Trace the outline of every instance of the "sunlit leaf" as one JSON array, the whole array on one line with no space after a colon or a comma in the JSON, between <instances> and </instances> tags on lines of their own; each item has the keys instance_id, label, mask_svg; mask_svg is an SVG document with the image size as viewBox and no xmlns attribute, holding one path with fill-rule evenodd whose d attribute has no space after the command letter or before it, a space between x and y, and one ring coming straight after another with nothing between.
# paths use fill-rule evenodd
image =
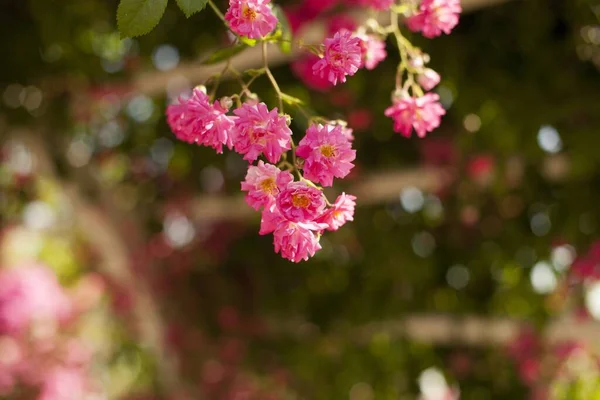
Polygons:
<instances>
[{"instance_id":1,"label":"sunlit leaf","mask_svg":"<svg viewBox=\"0 0 600 400\"><path fill-rule=\"evenodd\" d=\"M304 103L302 100L292 96L282 93L281 96L282 100L288 104L293 106L296 105L303 105Z\"/></svg>"},{"instance_id":2,"label":"sunlit leaf","mask_svg":"<svg viewBox=\"0 0 600 400\"><path fill-rule=\"evenodd\" d=\"M278 30L281 32L279 40L279 47L283 53L289 53L291 50L292 38L293 40L291 27L286 15L283 11L279 6L275 5L273 8L273 11L278 20Z\"/></svg>"},{"instance_id":3,"label":"sunlit leaf","mask_svg":"<svg viewBox=\"0 0 600 400\"><path fill-rule=\"evenodd\" d=\"M244 71L247 74L252 77L259 76L265 73L265 69L263 68L259 68L261 69L248 69Z\"/></svg>"},{"instance_id":4,"label":"sunlit leaf","mask_svg":"<svg viewBox=\"0 0 600 400\"><path fill-rule=\"evenodd\" d=\"M179 7L184 13L188 18L194 14L202 10L207 6L208 0L176 0Z\"/></svg>"},{"instance_id":5,"label":"sunlit leaf","mask_svg":"<svg viewBox=\"0 0 600 400\"><path fill-rule=\"evenodd\" d=\"M151 31L159 22L167 6L168 0L121 0L117 12L117 18L118 28L122 38L138 36L143 35Z\"/></svg>"},{"instance_id":6,"label":"sunlit leaf","mask_svg":"<svg viewBox=\"0 0 600 400\"><path fill-rule=\"evenodd\" d=\"M244 44L245 44L250 47L256 46L257 40L248 38L243 36L239 36L239 40Z\"/></svg>"},{"instance_id":7,"label":"sunlit leaf","mask_svg":"<svg viewBox=\"0 0 600 400\"><path fill-rule=\"evenodd\" d=\"M249 47L245 44L241 43L233 46L220 49L216 51L207 58L202 64L208 65L218 63L226 60L243 51Z\"/></svg>"}]
</instances>

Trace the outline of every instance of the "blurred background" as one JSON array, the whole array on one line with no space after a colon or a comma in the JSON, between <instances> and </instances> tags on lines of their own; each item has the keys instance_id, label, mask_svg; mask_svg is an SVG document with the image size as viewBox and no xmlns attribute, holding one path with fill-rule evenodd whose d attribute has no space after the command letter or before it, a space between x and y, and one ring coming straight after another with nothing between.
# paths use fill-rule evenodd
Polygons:
<instances>
[{"instance_id":1,"label":"blurred background","mask_svg":"<svg viewBox=\"0 0 600 400\"><path fill-rule=\"evenodd\" d=\"M220 22L208 9L187 19L172 1L158 27L144 37L120 40L115 21L117 0L1 0L0 9L1 50L0 87L0 400L81 400L294 399L600 399L600 283L600 105L600 6L591 0L464 0L461 22L451 35L428 41L414 34L409 38L431 55L431 66L443 76L438 91L447 113L441 127L424 139L400 137L382 111L389 105L398 54L388 42L388 59L373 72L361 70L344 85L331 89L303 80L304 55L278 56L273 71L284 91L306 101L318 115L347 119L356 136L357 168L335 189L359 196L354 222L320 239L324 249L308 262L293 265L272 252L272 237L257 235L259 218L242 200L239 186L248 166L237 153L215 154L213 150L175 141L164 120L165 105L183 91L204 82L216 69L197 62L228 40ZM322 38L333 25L354 18L341 2L281 2L297 34ZM266 77L256 80L256 92L274 105ZM236 57L242 67L257 67L251 50ZM218 93L231 93L236 82L223 82ZM299 115L292 129L303 129Z\"/></svg>"}]
</instances>

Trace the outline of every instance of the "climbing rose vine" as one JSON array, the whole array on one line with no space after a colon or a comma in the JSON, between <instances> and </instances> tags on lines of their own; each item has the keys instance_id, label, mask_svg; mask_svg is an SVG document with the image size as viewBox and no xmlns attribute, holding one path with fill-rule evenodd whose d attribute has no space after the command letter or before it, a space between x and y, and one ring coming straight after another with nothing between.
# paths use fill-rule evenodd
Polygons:
<instances>
[{"instance_id":1,"label":"climbing rose vine","mask_svg":"<svg viewBox=\"0 0 600 400\"><path fill-rule=\"evenodd\" d=\"M262 69L238 72L227 58L223 71L213 79L210 95L205 86L196 87L189 96L182 96L166 108L167 121L176 137L183 141L213 148L218 153L223 153L223 146L240 154L249 164L245 180L240 184L248 205L261 213L260 235L273 234L274 251L290 261L297 262L310 258L321 248L319 241L324 232L338 230L348 221L352 221L357 197L342 192L333 203L324 194L323 187L332 187L336 179L344 179L353 169L357 151L352 148L352 130L346 122L308 114L301 101L283 92L269 68L268 43L291 46L290 32L282 32L289 22L279 20L286 17L268 0L230 0L228 9L224 14L209 0L209 4L236 38L235 46L262 46L263 64ZM293 70L308 87L321 90L344 83L361 68L372 70L387 57L386 38L393 37L402 58L398 66L390 106L382 112L393 120L393 130L408 138L414 131L420 139L438 127L445 112L436 93L429 92L440 82L439 74L427 66L429 56L413 45L401 32L400 21L404 22L408 29L429 38L449 33L457 25L461 8L459 0L399 0L363 0L355 3L359 6L390 12L391 24L383 27L376 19L368 19L360 26L341 16L330 20L330 37L325 38L322 44L297 44L307 52L292 66ZM249 89L253 81L264 74L268 78L278 99L277 107L271 107ZM284 104L297 108L309 121L301 140L296 139L300 132L292 132L292 117L284 112ZM240 82L241 92L216 98L220 77L228 72ZM295 26L304 21L301 15L294 15Z\"/></svg>"}]
</instances>

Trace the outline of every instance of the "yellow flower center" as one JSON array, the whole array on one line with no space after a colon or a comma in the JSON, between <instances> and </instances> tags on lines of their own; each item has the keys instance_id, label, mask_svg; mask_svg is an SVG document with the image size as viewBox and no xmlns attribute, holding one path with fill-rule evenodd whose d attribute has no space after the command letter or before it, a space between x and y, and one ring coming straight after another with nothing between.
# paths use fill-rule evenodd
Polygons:
<instances>
[{"instance_id":1,"label":"yellow flower center","mask_svg":"<svg viewBox=\"0 0 600 400\"><path fill-rule=\"evenodd\" d=\"M256 11L247 6L245 6L243 10L243 14L246 20L254 21L256 19L257 15Z\"/></svg>"},{"instance_id":2,"label":"yellow flower center","mask_svg":"<svg viewBox=\"0 0 600 400\"><path fill-rule=\"evenodd\" d=\"M320 151L323 156L327 157L331 157L335 155L335 148L331 145L323 145L320 147Z\"/></svg>"},{"instance_id":3,"label":"yellow flower center","mask_svg":"<svg viewBox=\"0 0 600 400\"><path fill-rule=\"evenodd\" d=\"M260 187L262 191L268 194L273 195L277 193L277 186L274 178L270 177L263 180L259 183L259 187Z\"/></svg>"},{"instance_id":4,"label":"yellow flower center","mask_svg":"<svg viewBox=\"0 0 600 400\"><path fill-rule=\"evenodd\" d=\"M295 194L293 195L292 196L292 203L294 207L307 208L310 204L311 202L308 196L304 194Z\"/></svg>"}]
</instances>

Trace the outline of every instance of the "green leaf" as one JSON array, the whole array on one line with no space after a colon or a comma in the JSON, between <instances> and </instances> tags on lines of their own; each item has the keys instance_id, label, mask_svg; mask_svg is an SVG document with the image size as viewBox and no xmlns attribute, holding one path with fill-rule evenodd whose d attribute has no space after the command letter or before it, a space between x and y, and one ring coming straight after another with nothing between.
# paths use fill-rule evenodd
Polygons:
<instances>
[{"instance_id":1,"label":"green leaf","mask_svg":"<svg viewBox=\"0 0 600 400\"><path fill-rule=\"evenodd\" d=\"M179 7L183 12L186 16L188 18L194 14L198 12L203 10L206 6L209 0L176 0Z\"/></svg>"},{"instance_id":2,"label":"green leaf","mask_svg":"<svg viewBox=\"0 0 600 400\"><path fill-rule=\"evenodd\" d=\"M281 8L277 5L273 6L273 11L278 20L278 29L281 33L279 40L279 47L283 53L289 53L291 50L292 38L293 40L291 27L286 15Z\"/></svg>"},{"instance_id":3,"label":"green leaf","mask_svg":"<svg viewBox=\"0 0 600 400\"><path fill-rule=\"evenodd\" d=\"M157 25L165 11L168 0L121 0L117 12L117 22L121 38L131 37L143 35L151 31Z\"/></svg>"},{"instance_id":4,"label":"green leaf","mask_svg":"<svg viewBox=\"0 0 600 400\"><path fill-rule=\"evenodd\" d=\"M292 96L288 95L284 93L281 93L281 99L289 105L295 106L293 105L303 105L304 103L302 100Z\"/></svg>"},{"instance_id":5,"label":"green leaf","mask_svg":"<svg viewBox=\"0 0 600 400\"><path fill-rule=\"evenodd\" d=\"M230 58L248 48L247 44L240 43L233 46L219 49L210 55L202 64L208 65L218 63L226 60Z\"/></svg>"},{"instance_id":6,"label":"green leaf","mask_svg":"<svg viewBox=\"0 0 600 400\"><path fill-rule=\"evenodd\" d=\"M247 74L252 77L259 76L265 73L266 72L264 68L259 68L261 69L248 69L244 71Z\"/></svg>"},{"instance_id":7,"label":"green leaf","mask_svg":"<svg viewBox=\"0 0 600 400\"><path fill-rule=\"evenodd\" d=\"M239 36L239 40L244 44L250 47L254 47L256 45L257 41L256 39L251 39L244 36Z\"/></svg>"}]
</instances>

